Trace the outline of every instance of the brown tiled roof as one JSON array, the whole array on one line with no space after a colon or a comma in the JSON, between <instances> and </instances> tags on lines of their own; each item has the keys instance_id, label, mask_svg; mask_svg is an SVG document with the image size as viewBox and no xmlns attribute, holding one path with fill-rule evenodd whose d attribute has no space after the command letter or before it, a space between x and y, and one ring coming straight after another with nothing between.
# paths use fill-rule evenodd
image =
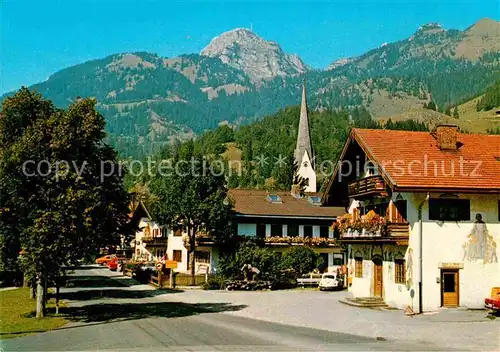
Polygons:
<instances>
[{"instance_id":1,"label":"brown tiled roof","mask_svg":"<svg viewBox=\"0 0 500 352\"><path fill-rule=\"evenodd\" d=\"M392 187L401 190L405 189L424 190L440 189L500 192L500 136L496 135L464 134L458 133L457 138L459 147L455 150L441 150L434 135L428 132L417 132L386 130L353 129L350 140L356 140L371 160L382 166L382 173Z\"/></svg>"},{"instance_id":2,"label":"brown tiled roof","mask_svg":"<svg viewBox=\"0 0 500 352\"><path fill-rule=\"evenodd\" d=\"M292 196L290 192L269 192L260 190L230 189L229 196L234 202L234 212L238 215L247 215L277 217L304 217L333 218L345 214L345 209L341 207L330 207L316 206L310 203L307 197L309 195L315 195L322 196L319 193L309 194L302 198L296 198ZM276 194L281 197L282 203L271 203L266 199L269 194Z\"/></svg>"}]
</instances>

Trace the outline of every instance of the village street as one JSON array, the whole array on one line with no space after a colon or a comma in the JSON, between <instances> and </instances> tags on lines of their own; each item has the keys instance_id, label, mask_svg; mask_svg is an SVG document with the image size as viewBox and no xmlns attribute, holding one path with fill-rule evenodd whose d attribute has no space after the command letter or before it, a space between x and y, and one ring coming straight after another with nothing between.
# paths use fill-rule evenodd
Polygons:
<instances>
[{"instance_id":1,"label":"village street","mask_svg":"<svg viewBox=\"0 0 500 352\"><path fill-rule=\"evenodd\" d=\"M337 302L346 292L324 292L305 290L262 292L188 291L182 292L157 291L146 285L137 285L131 280L104 268L89 266L76 271L72 276L71 287L62 290L62 297L68 305L64 312L71 314L73 321L59 330L1 341L3 351L87 351L104 350L109 351L180 350L253 350L317 350L321 351L350 350L499 350L500 320L486 320L484 311L444 310L436 314L407 317L401 311L364 309L347 306Z\"/></svg>"}]
</instances>

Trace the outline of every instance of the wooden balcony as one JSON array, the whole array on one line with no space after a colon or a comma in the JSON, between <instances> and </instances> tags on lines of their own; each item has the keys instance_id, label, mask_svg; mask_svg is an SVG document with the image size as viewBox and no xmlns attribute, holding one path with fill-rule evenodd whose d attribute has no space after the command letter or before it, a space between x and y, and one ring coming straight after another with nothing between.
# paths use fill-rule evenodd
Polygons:
<instances>
[{"instance_id":1,"label":"wooden balcony","mask_svg":"<svg viewBox=\"0 0 500 352\"><path fill-rule=\"evenodd\" d=\"M398 245L407 245L409 237L409 223L390 223L383 229L376 231L358 230L348 229L341 234L341 242L348 243L371 242L387 242L394 243Z\"/></svg>"},{"instance_id":2,"label":"wooden balcony","mask_svg":"<svg viewBox=\"0 0 500 352\"><path fill-rule=\"evenodd\" d=\"M168 243L168 237L153 237L149 236L147 237L143 237L142 241L145 243L147 247L166 247Z\"/></svg>"},{"instance_id":3,"label":"wooden balcony","mask_svg":"<svg viewBox=\"0 0 500 352\"><path fill-rule=\"evenodd\" d=\"M364 178L349 183L348 188L348 194L350 198L364 198L376 196L381 197L387 196L386 186L384 181L381 176L372 176Z\"/></svg>"}]
</instances>

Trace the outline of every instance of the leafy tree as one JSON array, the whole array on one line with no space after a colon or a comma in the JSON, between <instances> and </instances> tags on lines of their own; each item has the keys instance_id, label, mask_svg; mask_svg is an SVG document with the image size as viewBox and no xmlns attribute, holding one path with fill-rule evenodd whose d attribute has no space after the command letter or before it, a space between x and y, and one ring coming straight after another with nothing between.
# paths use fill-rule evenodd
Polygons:
<instances>
[{"instance_id":1,"label":"leafy tree","mask_svg":"<svg viewBox=\"0 0 500 352\"><path fill-rule=\"evenodd\" d=\"M104 143L104 119L95 109L95 101L88 99L75 101L67 110L58 109L35 92L23 88L13 96L3 101L0 128L0 229L9 238L1 242L5 245L14 244L23 251L18 262L28 280L36 280L37 290L37 318L44 315L45 294L43 287L45 282L55 280L65 273L67 267L76 264L77 260L90 255L104 245L118 243L121 234L127 234L128 195L123 188L122 177L115 151ZM2 250L5 263L15 260L8 251ZM5 226L6 221L16 225Z\"/></svg>"},{"instance_id":2,"label":"leafy tree","mask_svg":"<svg viewBox=\"0 0 500 352\"><path fill-rule=\"evenodd\" d=\"M292 248L283 254L282 258L281 267L284 269L294 269L297 274L300 275L310 272L319 267L323 265L323 260L320 255L310 248L306 246L298 246Z\"/></svg>"},{"instance_id":3,"label":"leafy tree","mask_svg":"<svg viewBox=\"0 0 500 352\"><path fill-rule=\"evenodd\" d=\"M219 262L220 273L223 277L230 278L240 278L242 274L241 269L245 264L249 264L258 269L261 273L261 277L275 277L280 269L280 262L281 258L280 254L267 248L260 246L254 241L249 240L238 245L236 251L232 252L227 252L222 255Z\"/></svg>"},{"instance_id":4,"label":"leafy tree","mask_svg":"<svg viewBox=\"0 0 500 352\"><path fill-rule=\"evenodd\" d=\"M192 280L193 285L195 281L195 260L194 256L196 245L196 236L202 234L214 236L221 245L230 240L231 231L230 214L232 203L227 199L227 188L225 178L222 172L216 168L200 155L194 153L194 142L188 142L180 148L179 154L172 159L176 170L168 175L156 175L152 178L150 188L156 199L152 206L154 212L162 223L186 232ZM207 170L207 166L211 166L213 171Z\"/></svg>"},{"instance_id":5,"label":"leafy tree","mask_svg":"<svg viewBox=\"0 0 500 352\"><path fill-rule=\"evenodd\" d=\"M459 115L458 108L456 105L453 111L453 117L457 119L459 119Z\"/></svg>"}]
</instances>

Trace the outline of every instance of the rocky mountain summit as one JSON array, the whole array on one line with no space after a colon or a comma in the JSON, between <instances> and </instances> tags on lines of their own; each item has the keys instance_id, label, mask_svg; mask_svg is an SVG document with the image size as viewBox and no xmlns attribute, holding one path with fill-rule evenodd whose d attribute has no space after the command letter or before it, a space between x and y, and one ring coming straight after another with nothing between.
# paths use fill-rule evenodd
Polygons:
<instances>
[{"instance_id":1,"label":"rocky mountain summit","mask_svg":"<svg viewBox=\"0 0 500 352\"><path fill-rule=\"evenodd\" d=\"M201 55L218 58L223 62L246 73L253 83L258 84L265 80L270 80L277 76L291 76L301 74L307 72L308 68L298 56L285 53L277 43L263 39L248 29L238 28L224 33L214 38L201 52Z\"/></svg>"}]
</instances>

